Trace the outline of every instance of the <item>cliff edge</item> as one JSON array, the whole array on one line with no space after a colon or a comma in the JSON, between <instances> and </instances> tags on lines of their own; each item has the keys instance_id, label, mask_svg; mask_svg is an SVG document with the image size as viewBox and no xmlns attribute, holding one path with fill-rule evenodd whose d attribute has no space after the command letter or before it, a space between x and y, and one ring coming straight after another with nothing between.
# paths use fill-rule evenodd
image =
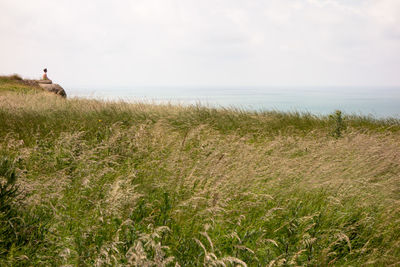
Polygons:
<instances>
[{"instance_id":1,"label":"cliff edge","mask_svg":"<svg viewBox=\"0 0 400 267\"><path fill-rule=\"evenodd\" d=\"M67 97L67 95L65 91L59 84L55 84L50 80L37 80L38 85L43 89L49 92L54 93L61 96L65 98Z\"/></svg>"},{"instance_id":2,"label":"cliff edge","mask_svg":"<svg viewBox=\"0 0 400 267\"><path fill-rule=\"evenodd\" d=\"M15 74L14 75L4 76L0 76L0 91L23 92L46 91L60 96L66 99L67 95L63 87L58 84L53 83L51 80L40 80L22 79L19 75Z\"/></svg>"}]
</instances>

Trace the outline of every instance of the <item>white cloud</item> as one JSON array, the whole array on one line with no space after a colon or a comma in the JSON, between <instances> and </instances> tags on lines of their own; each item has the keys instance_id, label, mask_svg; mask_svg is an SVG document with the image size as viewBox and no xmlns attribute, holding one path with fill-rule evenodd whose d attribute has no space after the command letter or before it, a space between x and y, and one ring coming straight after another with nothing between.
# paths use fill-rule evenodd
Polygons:
<instances>
[{"instance_id":1,"label":"white cloud","mask_svg":"<svg viewBox=\"0 0 400 267\"><path fill-rule=\"evenodd\" d=\"M400 0L255 0L251 1L237 0L154 0L80 1L74 0L44 1L1 0L0 33L2 37L0 44L0 74L17 72L30 77L39 76L41 68L47 65L53 78L71 85L158 85L400 85L400 79L396 72L400 66Z\"/></svg>"}]
</instances>

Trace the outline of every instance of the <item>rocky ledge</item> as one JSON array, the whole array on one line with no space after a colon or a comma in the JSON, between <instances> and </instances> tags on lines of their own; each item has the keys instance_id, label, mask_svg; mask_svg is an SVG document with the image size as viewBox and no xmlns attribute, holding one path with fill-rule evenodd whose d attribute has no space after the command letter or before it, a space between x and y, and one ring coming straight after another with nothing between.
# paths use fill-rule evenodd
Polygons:
<instances>
[{"instance_id":1,"label":"rocky ledge","mask_svg":"<svg viewBox=\"0 0 400 267\"><path fill-rule=\"evenodd\" d=\"M65 91L59 84L55 84L50 80L37 80L36 82L40 87L49 92L51 92L61 96L65 98L67 97L67 95Z\"/></svg>"}]
</instances>

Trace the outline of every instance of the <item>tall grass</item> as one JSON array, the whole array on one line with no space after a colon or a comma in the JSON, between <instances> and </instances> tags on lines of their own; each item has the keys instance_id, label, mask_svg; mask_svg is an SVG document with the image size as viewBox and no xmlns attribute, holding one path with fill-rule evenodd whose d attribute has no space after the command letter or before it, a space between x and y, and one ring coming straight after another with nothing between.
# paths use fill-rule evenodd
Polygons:
<instances>
[{"instance_id":1,"label":"tall grass","mask_svg":"<svg viewBox=\"0 0 400 267\"><path fill-rule=\"evenodd\" d=\"M311 114L268 112L261 113L227 109L216 109L199 106L188 107L72 99L68 100L45 94L7 94L0 98L0 144L2 189L9 183L10 173L14 173L15 185L8 201L9 213L0 213L0 265L21 266L29 265L36 266L208 266L383 265L397 265L400 261L400 214L399 209L400 175L400 124L397 119L377 120L372 118L341 115L340 135L335 135L338 120L331 117L318 117Z\"/></svg>"}]
</instances>

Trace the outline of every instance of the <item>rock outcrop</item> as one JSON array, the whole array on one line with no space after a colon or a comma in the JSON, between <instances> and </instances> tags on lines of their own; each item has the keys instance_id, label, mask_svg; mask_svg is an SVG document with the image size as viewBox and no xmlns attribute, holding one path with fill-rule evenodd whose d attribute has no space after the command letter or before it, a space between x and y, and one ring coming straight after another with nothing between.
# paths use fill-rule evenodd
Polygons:
<instances>
[{"instance_id":1,"label":"rock outcrop","mask_svg":"<svg viewBox=\"0 0 400 267\"><path fill-rule=\"evenodd\" d=\"M61 96L65 98L67 97L67 95L64 89L58 84L53 84L51 80L38 80L37 82L40 87L49 92L51 92Z\"/></svg>"}]
</instances>

